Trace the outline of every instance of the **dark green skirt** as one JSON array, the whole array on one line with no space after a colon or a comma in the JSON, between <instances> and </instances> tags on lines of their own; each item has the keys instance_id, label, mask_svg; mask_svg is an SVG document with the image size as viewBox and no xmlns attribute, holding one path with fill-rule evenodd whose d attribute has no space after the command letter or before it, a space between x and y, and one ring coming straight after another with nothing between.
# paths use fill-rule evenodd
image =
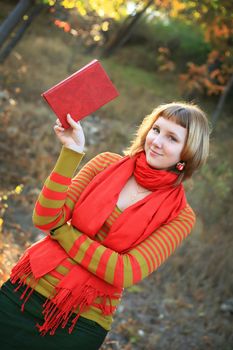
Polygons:
<instances>
[{"instance_id":1,"label":"dark green skirt","mask_svg":"<svg viewBox=\"0 0 233 350\"><path fill-rule=\"evenodd\" d=\"M45 301L45 297L34 291L28 301L26 302L24 312L21 312L20 308L22 303L20 296L23 290L22 288L17 292L14 291L15 287L9 280L3 284L0 290L0 346L1 350L21 349L28 350L52 350L59 349L96 350L100 348L108 332L97 323L94 321L81 317L78 320L71 334L68 333L69 323L65 329L57 328L55 335L48 335L42 336L40 335L36 326L37 323L41 324L43 321L42 306Z\"/></svg>"}]
</instances>

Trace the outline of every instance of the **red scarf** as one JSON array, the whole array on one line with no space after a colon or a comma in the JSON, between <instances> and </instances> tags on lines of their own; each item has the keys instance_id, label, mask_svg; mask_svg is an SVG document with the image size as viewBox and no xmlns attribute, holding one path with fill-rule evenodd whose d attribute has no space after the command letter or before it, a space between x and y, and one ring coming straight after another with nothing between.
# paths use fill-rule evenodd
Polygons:
<instances>
[{"instance_id":1,"label":"red scarf","mask_svg":"<svg viewBox=\"0 0 233 350\"><path fill-rule=\"evenodd\" d=\"M129 207L116 219L103 243L107 247L119 253L123 253L134 247L147 238L158 227L174 219L186 205L184 190L182 185L174 186L178 175L169 171L159 170L152 168L147 164L144 151L131 158L126 156L110 166L95 177L82 193L75 207L71 221L72 225L65 224L57 230L66 231L66 235L73 230L73 226L93 239L116 206L120 191L132 174L138 183L152 192L148 196ZM38 327L42 335L48 332L53 335L58 326L64 327L72 316L78 306L78 313L72 320L72 325L68 331L71 332L81 313L87 310L97 297L103 297L101 308L104 314L111 314L116 310L111 304L111 298L116 294L121 294L122 290L109 284L101 279L95 276L77 264L61 280L55 289L55 293L44 303L44 323ZM32 274L36 282L44 275L57 267L68 255L59 244L48 236L27 250L22 258L12 270L11 279L13 283L19 282L19 286L26 283L26 278ZM25 302L30 295L25 292L22 298L26 297Z\"/></svg>"}]
</instances>

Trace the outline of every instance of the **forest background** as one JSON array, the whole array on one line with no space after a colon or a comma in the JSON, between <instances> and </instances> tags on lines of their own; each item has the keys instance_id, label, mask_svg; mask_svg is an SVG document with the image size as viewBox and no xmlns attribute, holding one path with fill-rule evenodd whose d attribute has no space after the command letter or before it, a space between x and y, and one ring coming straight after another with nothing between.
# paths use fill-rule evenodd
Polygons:
<instances>
[{"instance_id":1,"label":"forest background","mask_svg":"<svg viewBox=\"0 0 233 350\"><path fill-rule=\"evenodd\" d=\"M109 151L121 153L133 137L135 129L146 114L159 104L180 100L199 104L206 111L212 130L209 160L202 170L194 175L193 181L186 184L188 200L197 214L197 224L191 235L164 265L144 281L126 290L122 303L115 316L113 327L101 350L150 350L155 349L190 350L231 350L233 345L232 323L233 311L233 252L232 236L233 198L232 181L233 141L232 137L233 77L233 14L233 5L230 1L206 0L202 1L176 0L127 1L121 0L37 1L21 0L17 1L0 1L0 177L0 224L1 238L0 281L1 285L9 276L10 270L25 248L44 235L32 225L31 218L33 207L44 181L53 168L61 147L53 132L53 127L56 117L41 98L41 93L94 59L99 58L120 93L119 97L83 120L82 124L86 135L86 154L83 164L100 152Z\"/></svg>"}]
</instances>

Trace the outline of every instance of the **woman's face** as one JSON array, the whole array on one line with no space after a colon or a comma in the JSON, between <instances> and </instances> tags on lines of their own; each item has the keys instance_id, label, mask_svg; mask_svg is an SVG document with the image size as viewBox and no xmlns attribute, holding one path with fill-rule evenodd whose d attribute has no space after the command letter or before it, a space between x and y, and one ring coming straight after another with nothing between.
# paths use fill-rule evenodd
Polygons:
<instances>
[{"instance_id":1,"label":"woman's face","mask_svg":"<svg viewBox=\"0 0 233 350\"><path fill-rule=\"evenodd\" d=\"M145 143L145 151L147 163L152 167L162 170L166 170L181 160L181 153L184 147L186 139L187 133L187 129L179 125L174 122L169 120L162 117L159 117L154 123L147 135Z\"/></svg>"}]
</instances>

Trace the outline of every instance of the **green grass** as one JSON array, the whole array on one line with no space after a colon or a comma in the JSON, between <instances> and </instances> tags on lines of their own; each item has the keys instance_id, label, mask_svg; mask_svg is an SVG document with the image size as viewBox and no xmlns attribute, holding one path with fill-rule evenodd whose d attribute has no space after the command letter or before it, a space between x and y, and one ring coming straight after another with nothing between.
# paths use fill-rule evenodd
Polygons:
<instances>
[{"instance_id":1,"label":"green grass","mask_svg":"<svg viewBox=\"0 0 233 350\"><path fill-rule=\"evenodd\" d=\"M118 80L119 85L137 92L142 90L139 89L143 89L145 93L147 92L152 92L158 96L163 98L164 94L169 95L174 97L174 89L172 92L171 85L173 79L173 84L175 84L175 76L163 74L160 74L156 72L152 73L136 67L129 65L131 64L125 65L119 64L114 56L112 59L104 60L103 59L103 63L109 68L109 70L113 72L113 76ZM161 89L161 84L163 84L163 89Z\"/></svg>"}]
</instances>

